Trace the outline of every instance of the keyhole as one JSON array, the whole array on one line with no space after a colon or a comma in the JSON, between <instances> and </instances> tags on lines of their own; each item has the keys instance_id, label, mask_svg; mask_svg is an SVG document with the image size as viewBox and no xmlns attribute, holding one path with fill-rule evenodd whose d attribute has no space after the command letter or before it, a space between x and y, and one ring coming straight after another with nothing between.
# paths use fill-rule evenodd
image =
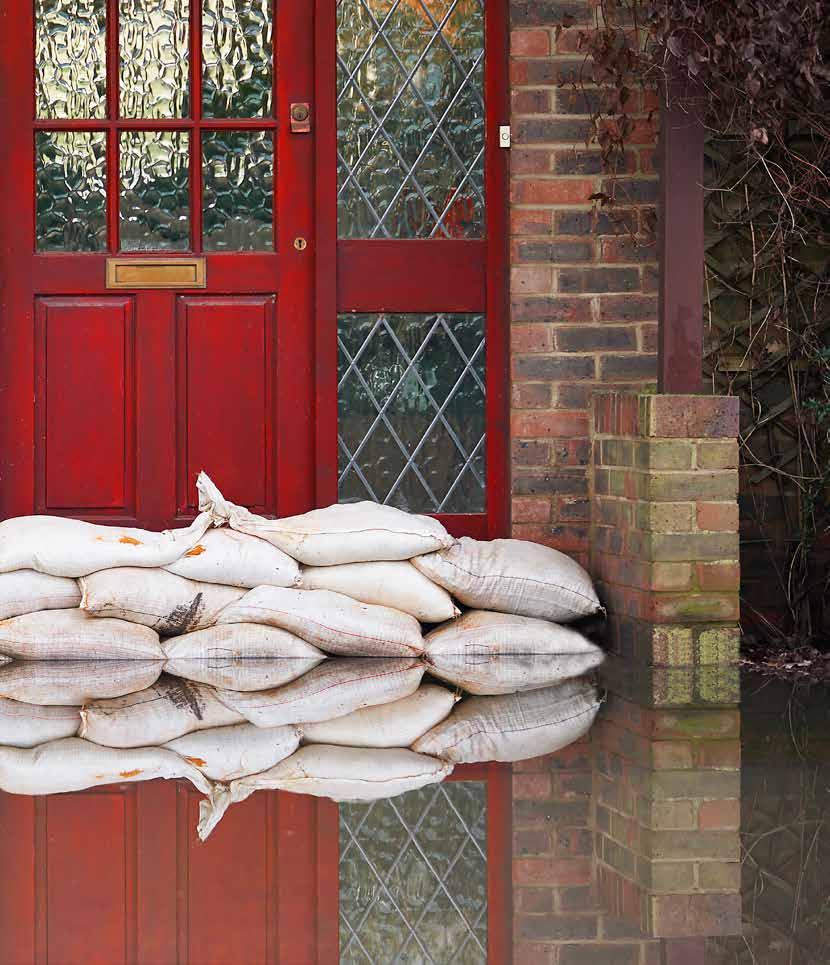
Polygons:
<instances>
[{"instance_id":1,"label":"keyhole","mask_svg":"<svg viewBox=\"0 0 830 965\"><path fill-rule=\"evenodd\" d=\"M301 251L306 249L308 244L305 238L301 237L297 237L294 241L294 246L296 250Z\"/></svg>"}]
</instances>

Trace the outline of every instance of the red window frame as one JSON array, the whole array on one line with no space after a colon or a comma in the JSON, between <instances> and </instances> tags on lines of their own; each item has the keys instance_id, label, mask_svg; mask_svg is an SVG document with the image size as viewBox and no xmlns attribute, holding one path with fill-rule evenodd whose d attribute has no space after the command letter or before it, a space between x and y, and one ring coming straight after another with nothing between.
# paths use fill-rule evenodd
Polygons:
<instances>
[{"instance_id":1,"label":"red window frame","mask_svg":"<svg viewBox=\"0 0 830 965\"><path fill-rule=\"evenodd\" d=\"M443 514L439 517L453 535L489 539L507 535L509 524L509 406L507 304L507 225L508 151L499 146L499 127L509 121L508 36L508 9L506 0L485 0L485 58L484 89L486 116L485 179L486 237L481 239L375 240L337 239L336 0L316 0L315 34L316 226L316 480L315 492L317 506L338 501L337 394L337 317L344 312L460 312L485 314L487 347L486 418L486 511L481 514Z\"/></svg>"}]
</instances>

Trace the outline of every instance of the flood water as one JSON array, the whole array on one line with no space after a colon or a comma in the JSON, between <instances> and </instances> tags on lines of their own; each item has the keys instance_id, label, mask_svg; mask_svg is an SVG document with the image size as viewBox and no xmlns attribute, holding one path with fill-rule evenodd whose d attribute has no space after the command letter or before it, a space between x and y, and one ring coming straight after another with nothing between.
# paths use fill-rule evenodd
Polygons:
<instances>
[{"instance_id":1,"label":"flood water","mask_svg":"<svg viewBox=\"0 0 830 965\"><path fill-rule=\"evenodd\" d=\"M613 908L608 876L663 901L675 895L715 895L705 945L705 965L830 963L830 880L827 818L830 810L830 687L819 685L794 685L719 664L699 667L650 668L609 657L598 671L590 671L603 703L589 735L549 758L515 762L505 781L505 765L460 765L449 779L381 800L339 804L339 881L340 959L342 963L499 963L492 935L510 925L524 961L590 961L594 941L601 961L652 965L663 952L655 934L670 934L679 923L666 911L635 923L629 909ZM55 661L51 665L17 664L0 670L0 688L16 686L16 698L55 695L56 710L74 701L58 695L71 679L103 680L147 672L143 668ZM522 869L561 859L590 870L583 882L564 888L540 879L527 888ZM293 675L262 665L235 668L237 685L256 670L256 679L275 682ZM501 877L512 873L515 907L493 906ZM512 812L512 843L494 830L506 807ZM225 821L238 821L245 810L232 804ZM53 740L66 736L58 719ZM427 684L448 686L426 674ZM218 668L206 665L205 680Z\"/></svg>"}]
</instances>

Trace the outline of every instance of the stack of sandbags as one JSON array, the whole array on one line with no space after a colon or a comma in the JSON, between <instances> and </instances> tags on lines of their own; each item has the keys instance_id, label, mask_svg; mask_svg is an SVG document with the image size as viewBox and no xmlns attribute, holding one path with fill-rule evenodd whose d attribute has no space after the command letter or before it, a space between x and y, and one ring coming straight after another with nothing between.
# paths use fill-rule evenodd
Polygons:
<instances>
[{"instance_id":1,"label":"stack of sandbags","mask_svg":"<svg viewBox=\"0 0 830 965\"><path fill-rule=\"evenodd\" d=\"M208 793L199 830L206 836L229 804L265 787L351 800L385 797L443 779L456 763L517 760L554 751L587 732L599 706L595 688L585 677L603 658L599 649L566 624L600 610L590 579L574 561L547 547L515 540L456 540L434 519L367 502L334 506L289 518L267 520L227 501L203 473L198 480L201 515L186 529L153 533L51 517L28 517L0 522L0 655L12 661L0 667L0 746L0 789L25 793L70 790L108 780L186 777ZM55 766L64 751L68 766Z\"/></svg>"}]
</instances>

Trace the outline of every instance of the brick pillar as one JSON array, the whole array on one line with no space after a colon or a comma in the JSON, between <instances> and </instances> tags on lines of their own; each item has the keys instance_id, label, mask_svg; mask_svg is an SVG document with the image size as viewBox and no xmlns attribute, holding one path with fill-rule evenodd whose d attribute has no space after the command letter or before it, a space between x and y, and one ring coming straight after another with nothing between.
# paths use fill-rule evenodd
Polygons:
<instances>
[{"instance_id":1,"label":"brick pillar","mask_svg":"<svg viewBox=\"0 0 830 965\"><path fill-rule=\"evenodd\" d=\"M651 936L670 938L733 934L740 931L739 854L740 772L739 715L736 709L738 626L737 399L698 396L658 396L612 393L595 398L592 447L592 570L609 614L611 697L593 733L596 881L604 906Z\"/></svg>"}]
</instances>

